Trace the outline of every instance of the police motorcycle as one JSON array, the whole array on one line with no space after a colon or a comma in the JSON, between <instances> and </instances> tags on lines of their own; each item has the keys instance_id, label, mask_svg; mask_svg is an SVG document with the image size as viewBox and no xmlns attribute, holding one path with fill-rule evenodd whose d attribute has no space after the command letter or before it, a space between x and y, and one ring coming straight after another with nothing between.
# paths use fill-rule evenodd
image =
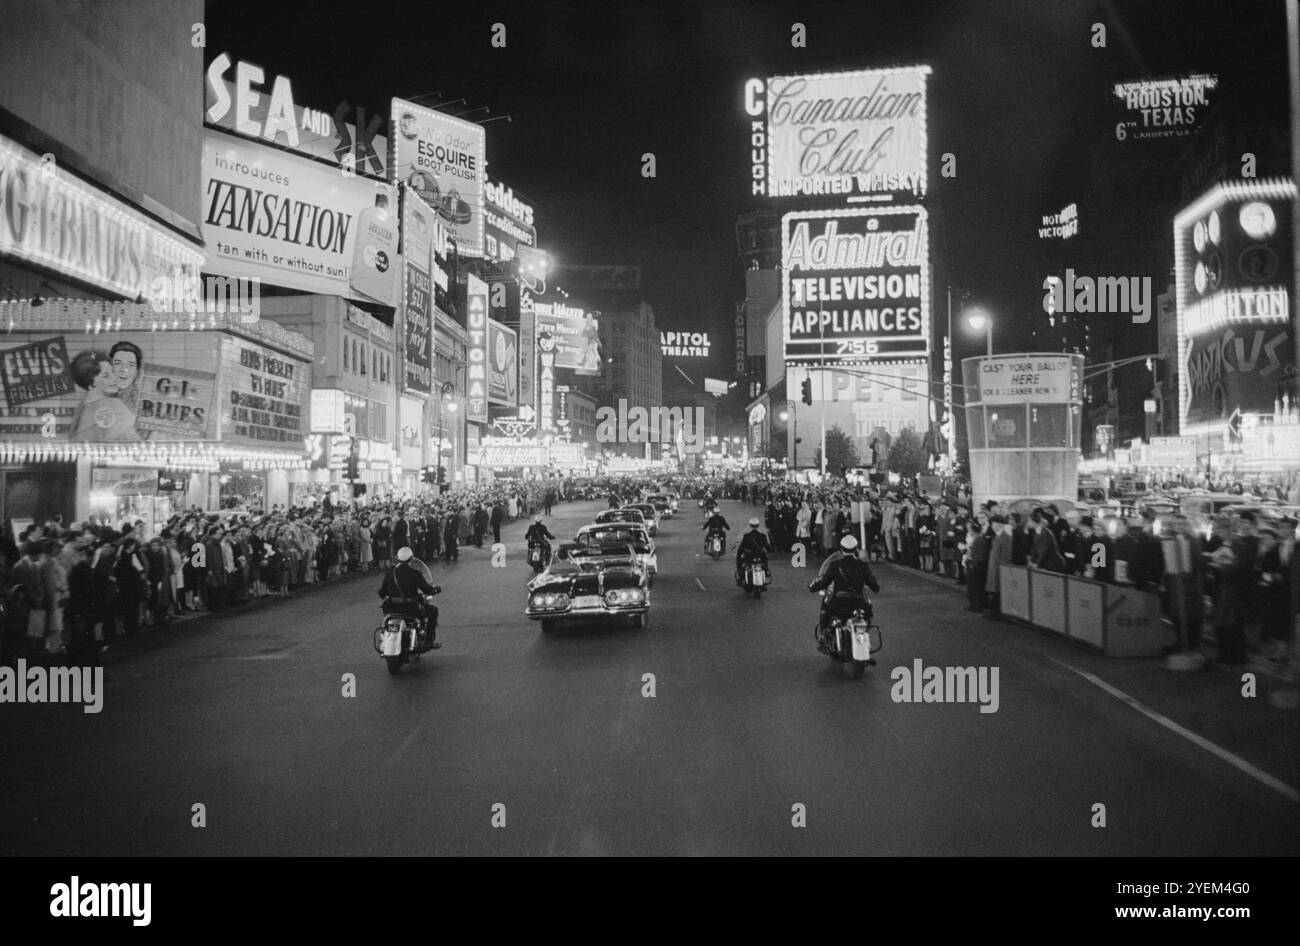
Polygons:
<instances>
[{"instance_id":1,"label":"police motorcycle","mask_svg":"<svg viewBox=\"0 0 1300 946\"><path fill-rule=\"evenodd\" d=\"M752 593L755 598L760 598L762 593L772 581L772 576L767 557L762 554L743 549L740 554L740 564L736 583L743 587L747 595Z\"/></svg>"},{"instance_id":2,"label":"police motorcycle","mask_svg":"<svg viewBox=\"0 0 1300 946\"><path fill-rule=\"evenodd\" d=\"M863 677L867 666L875 664L873 654L883 647L882 631L873 621L873 607L864 587L861 595L833 590L818 579L808 585L811 592L821 592L822 604L818 622L814 626L814 634L819 650L836 663L843 665L856 680ZM850 538L844 548L852 555L857 543Z\"/></svg>"},{"instance_id":3,"label":"police motorcycle","mask_svg":"<svg viewBox=\"0 0 1300 946\"><path fill-rule=\"evenodd\" d=\"M773 580L766 550L767 541L766 537L754 541L751 536L764 536L758 531L759 519L751 518L748 523L752 531L741 537L738 544L737 557L736 583L743 588L747 595L752 594L756 598L760 598L762 593Z\"/></svg>"},{"instance_id":4,"label":"police motorcycle","mask_svg":"<svg viewBox=\"0 0 1300 946\"><path fill-rule=\"evenodd\" d=\"M429 628L424 605L433 605L433 596L442 592L440 586L432 586L432 577L427 565L417 558L412 557L404 562L432 587L432 594L422 595L418 598L390 595L383 599L384 623L374 630L374 648L386 661L390 675L396 676L404 664L417 660L425 653L435 648L433 633L435 629Z\"/></svg>"},{"instance_id":5,"label":"police motorcycle","mask_svg":"<svg viewBox=\"0 0 1300 946\"><path fill-rule=\"evenodd\" d=\"M545 540L529 541L527 561L537 575L549 566L552 556L551 544Z\"/></svg>"}]
</instances>

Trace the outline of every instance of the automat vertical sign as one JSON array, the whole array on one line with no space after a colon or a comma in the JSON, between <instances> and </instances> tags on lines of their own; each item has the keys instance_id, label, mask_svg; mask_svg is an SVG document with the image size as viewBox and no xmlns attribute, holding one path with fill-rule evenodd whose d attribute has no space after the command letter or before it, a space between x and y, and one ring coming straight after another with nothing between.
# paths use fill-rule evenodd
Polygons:
<instances>
[{"instance_id":1,"label":"automat vertical sign","mask_svg":"<svg viewBox=\"0 0 1300 946\"><path fill-rule=\"evenodd\" d=\"M488 418L488 286L474 274L468 274L467 282L467 419L472 422L487 424Z\"/></svg>"}]
</instances>

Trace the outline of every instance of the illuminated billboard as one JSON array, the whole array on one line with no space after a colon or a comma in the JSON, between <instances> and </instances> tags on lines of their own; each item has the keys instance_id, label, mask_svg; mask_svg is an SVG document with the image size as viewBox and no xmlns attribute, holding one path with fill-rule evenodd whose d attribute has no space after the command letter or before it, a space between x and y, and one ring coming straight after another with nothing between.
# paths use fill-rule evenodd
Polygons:
<instances>
[{"instance_id":1,"label":"illuminated billboard","mask_svg":"<svg viewBox=\"0 0 1300 946\"><path fill-rule=\"evenodd\" d=\"M1283 395L1295 396L1294 313L1290 288L1293 277L1291 203L1297 197L1294 182L1272 181L1219 183L1177 215L1174 222L1180 432L1184 435L1223 434L1234 413L1270 415Z\"/></svg>"},{"instance_id":2,"label":"illuminated billboard","mask_svg":"<svg viewBox=\"0 0 1300 946\"><path fill-rule=\"evenodd\" d=\"M6 256L49 269L121 297L154 299L160 286L177 283L188 285L196 282L205 257L202 251L120 200L92 186L12 140L0 135L0 257Z\"/></svg>"},{"instance_id":3,"label":"illuminated billboard","mask_svg":"<svg viewBox=\"0 0 1300 946\"><path fill-rule=\"evenodd\" d=\"M533 307L538 335L549 334L554 340L555 368L571 369L580 374L597 375L601 373L601 358L597 319L582 309L557 302L545 302L534 298Z\"/></svg>"},{"instance_id":4,"label":"illuminated billboard","mask_svg":"<svg viewBox=\"0 0 1300 946\"><path fill-rule=\"evenodd\" d=\"M442 218L461 256L483 257L485 240L484 222L486 177L485 148L485 131L482 126L395 97L392 101L391 177L413 188Z\"/></svg>"},{"instance_id":5,"label":"illuminated billboard","mask_svg":"<svg viewBox=\"0 0 1300 946\"><path fill-rule=\"evenodd\" d=\"M917 198L925 194L927 173L926 84L931 70L927 65L898 68L752 79L745 84L745 110L750 119L752 190L756 196L783 197L909 193Z\"/></svg>"},{"instance_id":6,"label":"illuminated billboard","mask_svg":"<svg viewBox=\"0 0 1300 946\"><path fill-rule=\"evenodd\" d=\"M787 364L906 363L927 361L929 354L930 322L930 272L926 210L914 205L786 213L782 221L782 289L785 360Z\"/></svg>"},{"instance_id":7,"label":"illuminated billboard","mask_svg":"<svg viewBox=\"0 0 1300 946\"><path fill-rule=\"evenodd\" d=\"M317 162L266 145L207 130L203 139L203 225L210 252L204 272L228 276L261 279L264 284L394 306L398 292L396 195L392 186L362 178L349 178Z\"/></svg>"},{"instance_id":8,"label":"illuminated billboard","mask_svg":"<svg viewBox=\"0 0 1300 946\"><path fill-rule=\"evenodd\" d=\"M691 357L708 358L710 353L710 342L708 333L690 332L676 332L660 331L661 353L663 357Z\"/></svg>"},{"instance_id":9,"label":"illuminated billboard","mask_svg":"<svg viewBox=\"0 0 1300 946\"><path fill-rule=\"evenodd\" d=\"M1218 87L1218 77L1205 73L1178 78L1154 79L1118 82L1113 87L1114 99L1119 110L1115 129L1116 140L1149 140L1188 137L1195 133L1201 120L1208 113L1212 98L1210 93Z\"/></svg>"},{"instance_id":10,"label":"illuminated billboard","mask_svg":"<svg viewBox=\"0 0 1300 946\"><path fill-rule=\"evenodd\" d=\"M385 137L380 133L385 129L384 116L343 102L331 113L299 106L295 103L290 80L284 76L268 77L262 68L244 61L235 62L227 53L220 53L209 65L206 72L204 120L208 123L239 135L260 139L339 166L344 172L385 176L388 149Z\"/></svg>"}]
</instances>

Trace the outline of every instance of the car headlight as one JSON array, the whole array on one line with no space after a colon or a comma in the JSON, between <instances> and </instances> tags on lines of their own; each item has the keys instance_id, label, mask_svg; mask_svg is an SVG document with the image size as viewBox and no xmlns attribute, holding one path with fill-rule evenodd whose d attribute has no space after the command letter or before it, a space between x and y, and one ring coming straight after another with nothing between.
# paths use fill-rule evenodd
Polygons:
<instances>
[{"instance_id":1,"label":"car headlight","mask_svg":"<svg viewBox=\"0 0 1300 946\"><path fill-rule=\"evenodd\" d=\"M540 594L532 596L531 601L532 607L543 607L545 604L545 596Z\"/></svg>"},{"instance_id":2,"label":"car headlight","mask_svg":"<svg viewBox=\"0 0 1300 946\"><path fill-rule=\"evenodd\" d=\"M608 591L605 596L605 601L611 605L617 605L622 599L622 594L618 591Z\"/></svg>"},{"instance_id":3,"label":"car headlight","mask_svg":"<svg viewBox=\"0 0 1300 946\"><path fill-rule=\"evenodd\" d=\"M557 597L555 594L547 594L544 598L544 605L547 607L552 607L555 605Z\"/></svg>"}]
</instances>

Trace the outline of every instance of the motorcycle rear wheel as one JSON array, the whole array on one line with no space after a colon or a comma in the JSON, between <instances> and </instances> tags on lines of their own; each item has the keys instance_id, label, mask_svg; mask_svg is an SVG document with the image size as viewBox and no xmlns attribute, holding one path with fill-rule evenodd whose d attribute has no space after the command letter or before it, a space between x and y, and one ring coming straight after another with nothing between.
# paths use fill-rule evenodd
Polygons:
<instances>
[{"instance_id":1,"label":"motorcycle rear wheel","mask_svg":"<svg viewBox=\"0 0 1300 946\"><path fill-rule=\"evenodd\" d=\"M397 676L403 663L403 658L400 656L388 656L386 659L389 675Z\"/></svg>"}]
</instances>

